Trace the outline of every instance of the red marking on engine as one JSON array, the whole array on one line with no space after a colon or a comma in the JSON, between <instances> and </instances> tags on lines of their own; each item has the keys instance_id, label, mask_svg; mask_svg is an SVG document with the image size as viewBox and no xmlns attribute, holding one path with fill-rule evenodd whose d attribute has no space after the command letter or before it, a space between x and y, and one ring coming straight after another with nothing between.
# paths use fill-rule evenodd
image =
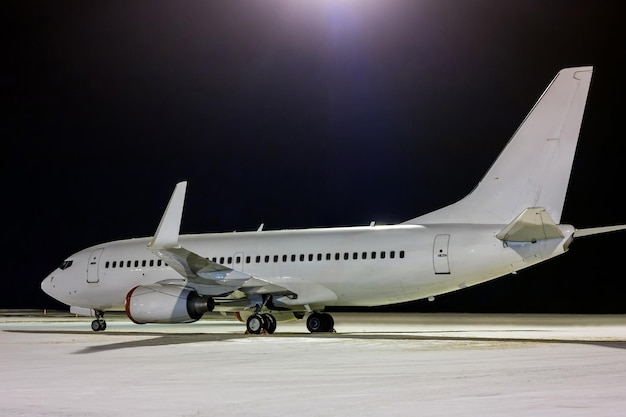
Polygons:
<instances>
[{"instance_id":1,"label":"red marking on engine","mask_svg":"<svg viewBox=\"0 0 626 417\"><path fill-rule=\"evenodd\" d=\"M139 287L137 286L133 288L127 293L125 300L125 311L127 316L130 320L136 324L143 324L143 323L136 321L132 316L130 310L131 305L130 300L134 291Z\"/></svg>"}]
</instances>

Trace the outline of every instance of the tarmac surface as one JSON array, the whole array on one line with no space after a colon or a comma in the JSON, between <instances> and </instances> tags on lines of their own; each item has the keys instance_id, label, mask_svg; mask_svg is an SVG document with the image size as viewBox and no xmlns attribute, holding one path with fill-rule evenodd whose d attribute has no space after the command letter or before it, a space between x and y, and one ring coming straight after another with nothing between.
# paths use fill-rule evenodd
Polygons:
<instances>
[{"instance_id":1,"label":"tarmac surface","mask_svg":"<svg viewBox=\"0 0 626 417\"><path fill-rule=\"evenodd\" d=\"M215 314L191 324L135 325L122 314L107 314L107 331L91 332L91 318L75 317L64 312L20 311L0 310L0 416L273 416L280 415L319 416L337 415L348 416L623 416L626 409L626 315L550 315L378 313L334 313L336 333L309 334L304 321L280 323L274 335L246 335L244 323Z\"/></svg>"}]
</instances>

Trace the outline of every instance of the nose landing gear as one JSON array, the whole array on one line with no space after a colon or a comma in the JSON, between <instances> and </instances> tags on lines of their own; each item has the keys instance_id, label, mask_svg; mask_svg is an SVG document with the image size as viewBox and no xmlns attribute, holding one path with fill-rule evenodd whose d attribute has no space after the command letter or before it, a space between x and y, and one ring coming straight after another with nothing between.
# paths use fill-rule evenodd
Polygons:
<instances>
[{"instance_id":1,"label":"nose landing gear","mask_svg":"<svg viewBox=\"0 0 626 417\"><path fill-rule=\"evenodd\" d=\"M97 332L98 331L102 331L106 330L106 322L103 317L104 316L104 312L100 310L95 310L96 318L96 319L92 321L91 326L92 330Z\"/></svg>"}]
</instances>

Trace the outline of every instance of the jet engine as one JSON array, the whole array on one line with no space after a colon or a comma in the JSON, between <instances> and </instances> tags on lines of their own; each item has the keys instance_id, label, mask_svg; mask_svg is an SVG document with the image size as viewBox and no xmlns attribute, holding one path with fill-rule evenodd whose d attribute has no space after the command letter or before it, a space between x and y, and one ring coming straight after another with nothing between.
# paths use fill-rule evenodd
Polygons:
<instances>
[{"instance_id":1,"label":"jet engine","mask_svg":"<svg viewBox=\"0 0 626 417\"><path fill-rule=\"evenodd\" d=\"M139 324L152 323L190 323L199 320L205 312L214 310L215 304L211 297L198 295L196 291L190 288L171 285L152 284L135 287L128 292L125 302L126 315L135 323Z\"/></svg>"}]
</instances>

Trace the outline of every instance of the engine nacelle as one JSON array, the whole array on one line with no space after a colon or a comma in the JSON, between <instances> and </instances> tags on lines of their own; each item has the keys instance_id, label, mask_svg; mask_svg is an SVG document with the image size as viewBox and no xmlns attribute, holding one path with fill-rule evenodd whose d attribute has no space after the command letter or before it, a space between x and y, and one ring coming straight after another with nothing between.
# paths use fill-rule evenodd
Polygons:
<instances>
[{"instance_id":1,"label":"engine nacelle","mask_svg":"<svg viewBox=\"0 0 626 417\"><path fill-rule=\"evenodd\" d=\"M130 320L137 324L154 323L190 323L199 320L205 312L214 310L214 300L210 297L198 295L193 289L171 285L152 284L139 286L130 290L126 296L125 307L126 313Z\"/></svg>"}]
</instances>

